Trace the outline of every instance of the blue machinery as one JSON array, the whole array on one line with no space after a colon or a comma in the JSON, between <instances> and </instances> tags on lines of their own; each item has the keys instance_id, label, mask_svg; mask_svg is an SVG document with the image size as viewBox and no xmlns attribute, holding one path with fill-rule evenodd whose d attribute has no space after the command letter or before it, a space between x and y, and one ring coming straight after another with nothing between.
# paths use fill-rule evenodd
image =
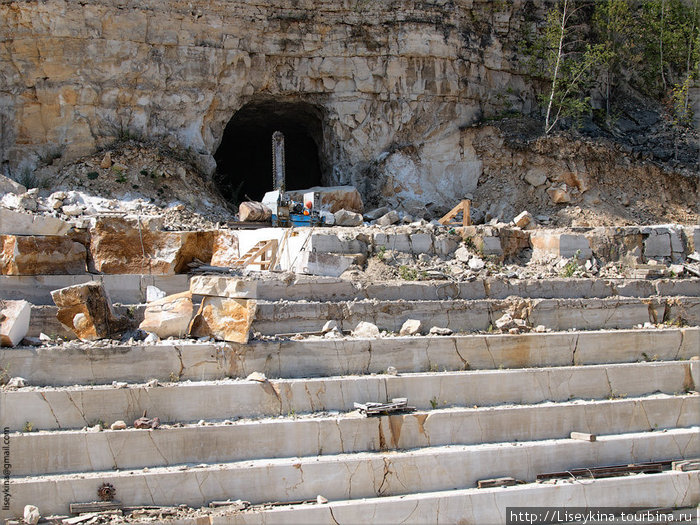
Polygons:
<instances>
[{"instance_id":1,"label":"blue machinery","mask_svg":"<svg viewBox=\"0 0 700 525\"><path fill-rule=\"evenodd\" d=\"M272 210L272 226L287 227L319 226L324 224L324 218L320 213L320 195L316 192L308 192L303 195L303 202L292 201L285 191L286 176L285 171L285 156L284 135L277 130L272 137L273 169L273 186L276 190L265 193L262 203Z\"/></svg>"}]
</instances>

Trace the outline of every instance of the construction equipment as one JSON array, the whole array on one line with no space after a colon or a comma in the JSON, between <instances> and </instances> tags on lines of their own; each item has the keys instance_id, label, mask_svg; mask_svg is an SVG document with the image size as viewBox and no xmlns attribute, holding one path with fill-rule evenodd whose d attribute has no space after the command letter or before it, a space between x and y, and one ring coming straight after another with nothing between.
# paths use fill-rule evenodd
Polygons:
<instances>
[{"instance_id":1,"label":"construction equipment","mask_svg":"<svg viewBox=\"0 0 700 525\"><path fill-rule=\"evenodd\" d=\"M281 227L300 226L314 226L323 225L325 221L320 212L320 195L316 192L309 192L303 195L303 202L292 201L286 193L285 152L284 135L277 130L272 136L273 172L273 184L274 190L265 194L262 203L272 211L272 225Z\"/></svg>"}]
</instances>

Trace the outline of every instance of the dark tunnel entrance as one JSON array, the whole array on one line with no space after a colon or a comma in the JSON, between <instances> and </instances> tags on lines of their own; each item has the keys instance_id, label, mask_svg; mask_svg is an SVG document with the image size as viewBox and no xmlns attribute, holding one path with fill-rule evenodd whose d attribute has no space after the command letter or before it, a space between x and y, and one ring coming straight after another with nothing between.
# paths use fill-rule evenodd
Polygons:
<instances>
[{"instance_id":1,"label":"dark tunnel entrance","mask_svg":"<svg viewBox=\"0 0 700 525\"><path fill-rule=\"evenodd\" d=\"M320 110L311 104L303 103L264 101L245 105L237 112L226 126L221 144L215 154L217 165L216 179L220 190L227 199L236 204L248 199L261 201L264 193L273 190L272 175L272 136L275 131L280 131L285 135L286 190L304 189L322 184L322 174L319 159L323 136Z\"/></svg>"}]
</instances>

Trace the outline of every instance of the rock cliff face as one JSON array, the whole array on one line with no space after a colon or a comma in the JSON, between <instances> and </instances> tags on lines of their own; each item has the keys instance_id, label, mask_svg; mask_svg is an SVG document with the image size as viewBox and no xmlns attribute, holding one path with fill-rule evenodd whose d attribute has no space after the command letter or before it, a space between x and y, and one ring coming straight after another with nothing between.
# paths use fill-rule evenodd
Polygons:
<instances>
[{"instance_id":1,"label":"rock cliff face","mask_svg":"<svg viewBox=\"0 0 700 525\"><path fill-rule=\"evenodd\" d=\"M290 0L279 2L208 0L69 0L11 1L0 1L0 162L15 168L23 163L35 163L61 149L65 159L78 157L123 136L163 139L173 147L190 148L206 171L215 171L214 154L221 143L227 123L246 104L306 104L321 120L322 135L316 138L323 185L353 183L366 190L364 180L380 166L389 192L395 171L403 174L390 191L425 202L450 203L475 189L482 167L472 147L465 146L460 130L481 117L507 107L528 113L533 105L532 89L515 70L518 40L525 17L541 16L542 2L473 0L434 1ZM392 152L410 145L410 155L391 157Z\"/></svg>"}]
</instances>

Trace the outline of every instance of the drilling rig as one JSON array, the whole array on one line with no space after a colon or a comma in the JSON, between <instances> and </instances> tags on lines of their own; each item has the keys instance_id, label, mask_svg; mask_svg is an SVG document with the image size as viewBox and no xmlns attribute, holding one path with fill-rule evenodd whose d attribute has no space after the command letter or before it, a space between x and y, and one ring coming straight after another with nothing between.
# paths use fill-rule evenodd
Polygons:
<instances>
[{"instance_id":1,"label":"drilling rig","mask_svg":"<svg viewBox=\"0 0 700 525\"><path fill-rule=\"evenodd\" d=\"M284 136L282 132L277 131L272 134L272 159L273 191L265 193L262 203L272 211L272 225L281 227L302 226L316 226L323 225L325 221L320 212L320 194L316 192L308 192L303 195L303 202L293 201L286 193L285 152Z\"/></svg>"}]
</instances>

